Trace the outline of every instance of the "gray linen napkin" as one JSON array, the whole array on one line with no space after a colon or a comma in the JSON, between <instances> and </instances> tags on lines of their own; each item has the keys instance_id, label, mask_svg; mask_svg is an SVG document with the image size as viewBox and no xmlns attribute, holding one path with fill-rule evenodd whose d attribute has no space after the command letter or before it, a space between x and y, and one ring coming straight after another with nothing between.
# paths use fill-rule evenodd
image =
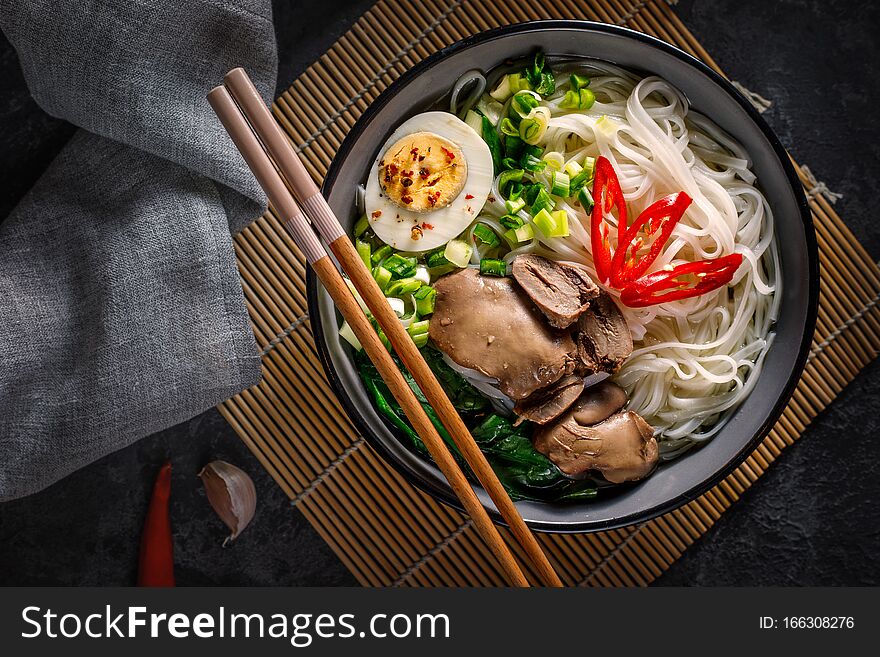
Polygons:
<instances>
[{"instance_id":1,"label":"gray linen napkin","mask_svg":"<svg viewBox=\"0 0 880 657\"><path fill-rule=\"evenodd\" d=\"M245 66L266 99L274 92L277 59L270 0L2 0L0 26L17 51L31 93L44 110L81 128L0 228L0 500L26 495L141 437L191 417L259 381L260 364L236 268L231 235L261 213L266 200L204 98L230 67Z\"/></svg>"}]
</instances>

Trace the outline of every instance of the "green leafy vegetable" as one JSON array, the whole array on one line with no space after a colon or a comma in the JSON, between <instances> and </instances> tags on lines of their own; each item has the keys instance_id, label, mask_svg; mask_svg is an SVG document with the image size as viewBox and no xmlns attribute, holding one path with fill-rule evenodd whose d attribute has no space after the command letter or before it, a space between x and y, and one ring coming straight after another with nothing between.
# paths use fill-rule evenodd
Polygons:
<instances>
[{"instance_id":1,"label":"green leafy vegetable","mask_svg":"<svg viewBox=\"0 0 880 657\"><path fill-rule=\"evenodd\" d=\"M493 123L484 115L482 118L482 136L489 148L492 158L494 171L496 176L501 170L502 151L500 140Z\"/></svg>"},{"instance_id":2,"label":"green leafy vegetable","mask_svg":"<svg viewBox=\"0 0 880 657\"><path fill-rule=\"evenodd\" d=\"M525 69L523 76L528 82L531 88L542 96L547 96L555 92L556 87L555 78L550 67L546 65L544 54L539 51L535 56L532 65Z\"/></svg>"},{"instance_id":3,"label":"green leafy vegetable","mask_svg":"<svg viewBox=\"0 0 880 657\"><path fill-rule=\"evenodd\" d=\"M509 419L491 412L488 400L480 395L472 386L446 364L438 351L429 347L421 351L453 403L471 429L472 435L489 460L509 494L516 499L567 501L580 501L596 497L596 486L590 480L576 481L566 478L551 461L535 450L530 441L532 426L529 422L515 427ZM378 411L398 429L418 453L428 457L427 450L419 437L409 424L378 372L362 351L356 355L359 371L368 391L373 398ZM429 417L468 475L472 475L427 400L406 370L401 368L405 378Z\"/></svg>"}]
</instances>

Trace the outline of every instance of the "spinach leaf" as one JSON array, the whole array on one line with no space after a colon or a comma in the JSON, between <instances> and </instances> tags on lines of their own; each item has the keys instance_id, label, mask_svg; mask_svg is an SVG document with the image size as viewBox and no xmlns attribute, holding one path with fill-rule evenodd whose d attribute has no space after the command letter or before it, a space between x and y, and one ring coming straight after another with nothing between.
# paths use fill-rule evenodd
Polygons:
<instances>
[{"instance_id":1,"label":"spinach leaf","mask_svg":"<svg viewBox=\"0 0 880 657\"><path fill-rule=\"evenodd\" d=\"M438 350L431 348L426 348L421 351L423 356L443 387L456 409L462 412L474 412L488 409L491 405L488 399L483 396L469 383L443 360L442 354ZM427 402L408 372L404 371L405 376L419 399Z\"/></svg>"},{"instance_id":2,"label":"spinach leaf","mask_svg":"<svg viewBox=\"0 0 880 657\"><path fill-rule=\"evenodd\" d=\"M533 429L529 422L515 427L510 419L487 411L491 404L463 378L444 362L440 353L433 349L426 349L422 352L456 407L462 414L480 448L484 452L500 480L513 499L569 501L581 501L595 497L598 492L591 481L574 481L565 477L553 463L533 447L529 437ZM430 458L427 449L409 422L376 369L363 353L358 353L357 361L359 372L379 412L399 430L418 454ZM468 476L473 480L473 476L445 428L410 375L398 362L399 367L434 425Z\"/></svg>"},{"instance_id":3,"label":"spinach leaf","mask_svg":"<svg viewBox=\"0 0 880 657\"><path fill-rule=\"evenodd\" d=\"M481 120L482 122L481 129L482 137L487 144L491 153L493 162L494 175L498 175L501 170L502 151L500 139L492 122L484 115Z\"/></svg>"}]
</instances>

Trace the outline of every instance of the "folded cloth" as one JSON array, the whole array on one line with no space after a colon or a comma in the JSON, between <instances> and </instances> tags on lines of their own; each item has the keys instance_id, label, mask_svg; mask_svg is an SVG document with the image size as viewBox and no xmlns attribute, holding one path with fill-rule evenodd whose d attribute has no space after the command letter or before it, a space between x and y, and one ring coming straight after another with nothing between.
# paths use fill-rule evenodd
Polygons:
<instances>
[{"instance_id":1,"label":"folded cloth","mask_svg":"<svg viewBox=\"0 0 880 657\"><path fill-rule=\"evenodd\" d=\"M2 0L0 26L17 51L31 93L44 110L81 128L0 228L0 501L32 493L77 469L144 436L193 416L259 381L260 363L236 268L231 235L265 210L264 196L204 98L230 68L245 66L265 99L274 92L277 60L270 0Z\"/></svg>"}]
</instances>

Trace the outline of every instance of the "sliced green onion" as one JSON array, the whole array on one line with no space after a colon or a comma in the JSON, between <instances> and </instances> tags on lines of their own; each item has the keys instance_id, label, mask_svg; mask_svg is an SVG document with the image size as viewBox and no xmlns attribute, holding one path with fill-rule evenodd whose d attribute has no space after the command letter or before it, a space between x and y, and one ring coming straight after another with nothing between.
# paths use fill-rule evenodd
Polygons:
<instances>
[{"instance_id":1,"label":"sliced green onion","mask_svg":"<svg viewBox=\"0 0 880 657\"><path fill-rule=\"evenodd\" d=\"M521 197L524 187L522 183L518 182L514 182L510 184L508 195L508 200L515 201Z\"/></svg>"},{"instance_id":2,"label":"sliced green onion","mask_svg":"<svg viewBox=\"0 0 880 657\"><path fill-rule=\"evenodd\" d=\"M569 196L569 190L570 180L568 174L558 171L553 171L551 179L551 185L550 194L564 198Z\"/></svg>"},{"instance_id":3,"label":"sliced green onion","mask_svg":"<svg viewBox=\"0 0 880 657\"><path fill-rule=\"evenodd\" d=\"M546 97L554 93L556 89L556 85L555 76L549 72L541 72L539 82L535 87L535 91L541 95Z\"/></svg>"},{"instance_id":4,"label":"sliced green onion","mask_svg":"<svg viewBox=\"0 0 880 657\"><path fill-rule=\"evenodd\" d=\"M534 231L531 224L524 224L517 228L512 228L505 232L504 236L510 245L514 246L519 243L532 240L534 237Z\"/></svg>"},{"instance_id":5,"label":"sliced green onion","mask_svg":"<svg viewBox=\"0 0 880 657\"><path fill-rule=\"evenodd\" d=\"M595 95L590 89L582 88L576 91L572 90L567 91L564 98L560 103L560 108L567 109L576 109L585 110L591 108L595 102Z\"/></svg>"},{"instance_id":6,"label":"sliced green onion","mask_svg":"<svg viewBox=\"0 0 880 657\"><path fill-rule=\"evenodd\" d=\"M420 334L424 333L428 333L430 321L428 320L423 320L414 322L407 327L407 332L413 337Z\"/></svg>"},{"instance_id":7,"label":"sliced green onion","mask_svg":"<svg viewBox=\"0 0 880 657\"><path fill-rule=\"evenodd\" d=\"M523 119L520 124L519 134L521 139L527 143L534 144L538 143L542 135L542 125L538 120L532 119Z\"/></svg>"},{"instance_id":8,"label":"sliced green onion","mask_svg":"<svg viewBox=\"0 0 880 657\"><path fill-rule=\"evenodd\" d=\"M525 223L523 219L516 215L512 214L507 214L500 217L499 222L506 228L517 228L521 226Z\"/></svg>"},{"instance_id":9,"label":"sliced green onion","mask_svg":"<svg viewBox=\"0 0 880 657\"><path fill-rule=\"evenodd\" d=\"M533 221L536 227L545 235L552 231L555 227L554 219L550 213L545 209L543 209L534 215Z\"/></svg>"},{"instance_id":10,"label":"sliced green onion","mask_svg":"<svg viewBox=\"0 0 880 657\"><path fill-rule=\"evenodd\" d=\"M506 136L512 136L519 137L519 131L510 119L505 117L502 120L499 127L502 134Z\"/></svg>"},{"instance_id":11,"label":"sliced green onion","mask_svg":"<svg viewBox=\"0 0 880 657\"><path fill-rule=\"evenodd\" d=\"M549 124L550 116L550 112L548 108L544 107L537 107L525 118L520 122L519 129L520 138L528 144L535 145L542 139L546 132Z\"/></svg>"},{"instance_id":12,"label":"sliced green onion","mask_svg":"<svg viewBox=\"0 0 880 657\"><path fill-rule=\"evenodd\" d=\"M552 234L548 234L548 237L568 237L570 233L568 221L568 213L564 210L558 210L551 213L551 215L555 221L557 229Z\"/></svg>"},{"instance_id":13,"label":"sliced green onion","mask_svg":"<svg viewBox=\"0 0 880 657\"><path fill-rule=\"evenodd\" d=\"M445 245L428 252L425 258L426 264L429 268L440 267L450 263L444 255Z\"/></svg>"},{"instance_id":14,"label":"sliced green onion","mask_svg":"<svg viewBox=\"0 0 880 657\"><path fill-rule=\"evenodd\" d=\"M584 170L588 170L590 172L590 176L592 179L594 172L596 159L592 157L587 156L584 161L583 166Z\"/></svg>"},{"instance_id":15,"label":"sliced green onion","mask_svg":"<svg viewBox=\"0 0 880 657\"><path fill-rule=\"evenodd\" d=\"M418 348L422 348L426 346L428 342L429 338L429 333L425 332L412 337L413 341Z\"/></svg>"},{"instance_id":16,"label":"sliced green onion","mask_svg":"<svg viewBox=\"0 0 880 657\"><path fill-rule=\"evenodd\" d=\"M425 285L418 290L414 295L416 306L416 311L419 316L431 315L434 312L436 296L436 290L429 286Z\"/></svg>"},{"instance_id":17,"label":"sliced green onion","mask_svg":"<svg viewBox=\"0 0 880 657\"><path fill-rule=\"evenodd\" d=\"M344 280L351 294L357 302L363 312L369 316L370 312L365 302L360 294L355 287L352 281L346 277Z\"/></svg>"},{"instance_id":18,"label":"sliced green onion","mask_svg":"<svg viewBox=\"0 0 880 657\"><path fill-rule=\"evenodd\" d=\"M450 240L446 245L444 251L445 258L451 263L461 268L467 267L470 261L471 255L473 250L471 245L461 240Z\"/></svg>"},{"instance_id":19,"label":"sliced green onion","mask_svg":"<svg viewBox=\"0 0 880 657\"><path fill-rule=\"evenodd\" d=\"M536 200L538 195L543 187L543 185L539 183L534 183L524 188L524 192L523 196L526 200L528 205L530 206L534 204Z\"/></svg>"},{"instance_id":20,"label":"sliced green onion","mask_svg":"<svg viewBox=\"0 0 880 657\"><path fill-rule=\"evenodd\" d=\"M511 84L510 75L504 75L499 80L495 87L489 92L490 96L497 101L503 103L517 90L511 88Z\"/></svg>"},{"instance_id":21,"label":"sliced green onion","mask_svg":"<svg viewBox=\"0 0 880 657\"><path fill-rule=\"evenodd\" d=\"M360 240L356 240L356 249L361 258L365 265L369 268L371 265L371 247L369 243Z\"/></svg>"},{"instance_id":22,"label":"sliced green onion","mask_svg":"<svg viewBox=\"0 0 880 657\"><path fill-rule=\"evenodd\" d=\"M480 262L480 273L483 275L487 275L503 277L506 276L507 270L507 265L503 260L483 258Z\"/></svg>"},{"instance_id":23,"label":"sliced green onion","mask_svg":"<svg viewBox=\"0 0 880 657\"><path fill-rule=\"evenodd\" d=\"M492 247L498 246L500 242L495 232L490 228L484 224L477 224L473 229L474 238L478 240L482 243Z\"/></svg>"},{"instance_id":24,"label":"sliced green onion","mask_svg":"<svg viewBox=\"0 0 880 657\"><path fill-rule=\"evenodd\" d=\"M560 102L559 107L563 109L578 109L579 96L577 92L569 90L565 94L564 99Z\"/></svg>"},{"instance_id":25,"label":"sliced green onion","mask_svg":"<svg viewBox=\"0 0 880 657\"><path fill-rule=\"evenodd\" d=\"M545 162L537 157L526 152L521 157L518 164L524 169L528 171L535 172L543 171L546 166Z\"/></svg>"},{"instance_id":26,"label":"sliced green onion","mask_svg":"<svg viewBox=\"0 0 880 657\"><path fill-rule=\"evenodd\" d=\"M419 289L422 285L422 281L415 278L406 278L391 282L385 290L386 296L393 297L399 297L403 295L412 293Z\"/></svg>"},{"instance_id":27,"label":"sliced green onion","mask_svg":"<svg viewBox=\"0 0 880 657\"><path fill-rule=\"evenodd\" d=\"M534 201L531 205L531 212L533 216L540 212L541 210L545 210L549 211L554 209L555 203L545 188L541 186L536 196Z\"/></svg>"},{"instance_id":28,"label":"sliced green onion","mask_svg":"<svg viewBox=\"0 0 880 657\"><path fill-rule=\"evenodd\" d=\"M355 335L351 327L346 320L344 321L338 332L340 336L344 339L357 351L362 351L362 345Z\"/></svg>"},{"instance_id":29,"label":"sliced green onion","mask_svg":"<svg viewBox=\"0 0 880 657\"><path fill-rule=\"evenodd\" d=\"M505 201L505 205L508 213L511 214L515 214L524 208L526 204L524 199L520 198L518 199Z\"/></svg>"},{"instance_id":30,"label":"sliced green onion","mask_svg":"<svg viewBox=\"0 0 880 657\"><path fill-rule=\"evenodd\" d=\"M522 180L524 173L524 169L513 169L502 172L499 177L499 190L503 196L506 194L509 185L514 182L519 182Z\"/></svg>"},{"instance_id":31,"label":"sliced green onion","mask_svg":"<svg viewBox=\"0 0 880 657\"><path fill-rule=\"evenodd\" d=\"M502 103L498 102L487 95L482 95L475 106L475 110L479 113L488 118L493 125L497 123L504 109ZM482 134L482 130L477 130L478 134Z\"/></svg>"},{"instance_id":32,"label":"sliced green onion","mask_svg":"<svg viewBox=\"0 0 880 657\"><path fill-rule=\"evenodd\" d=\"M377 327L376 329L378 337L387 350L390 352L392 351L392 346L389 340L382 329Z\"/></svg>"},{"instance_id":33,"label":"sliced green onion","mask_svg":"<svg viewBox=\"0 0 880 657\"><path fill-rule=\"evenodd\" d=\"M569 194L571 196L576 196L579 191L587 184L592 177L592 170L586 168L570 179Z\"/></svg>"},{"instance_id":34,"label":"sliced green onion","mask_svg":"<svg viewBox=\"0 0 880 657\"><path fill-rule=\"evenodd\" d=\"M583 88L578 91L579 97L578 108L583 110L591 108L595 102L595 95L590 89Z\"/></svg>"},{"instance_id":35,"label":"sliced green onion","mask_svg":"<svg viewBox=\"0 0 880 657\"><path fill-rule=\"evenodd\" d=\"M547 237L565 237L569 235L568 220L568 214L563 210L556 211L551 213L546 210L541 210L534 218L534 225Z\"/></svg>"},{"instance_id":36,"label":"sliced green onion","mask_svg":"<svg viewBox=\"0 0 880 657\"><path fill-rule=\"evenodd\" d=\"M536 76L540 75L544 68L545 64L545 57L542 51L539 50L535 55L533 61L531 71L532 75Z\"/></svg>"},{"instance_id":37,"label":"sliced green onion","mask_svg":"<svg viewBox=\"0 0 880 657\"><path fill-rule=\"evenodd\" d=\"M594 200L588 188L585 186L579 190L577 197L583 208L587 213L591 213L594 205Z\"/></svg>"},{"instance_id":38,"label":"sliced green onion","mask_svg":"<svg viewBox=\"0 0 880 657\"><path fill-rule=\"evenodd\" d=\"M475 131L478 135L482 135L482 117L479 113L474 110L468 110L465 117L465 123Z\"/></svg>"},{"instance_id":39,"label":"sliced green onion","mask_svg":"<svg viewBox=\"0 0 880 657\"><path fill-rule=\"evenodd\" d=\"M382 266L391 272L396 278L404 278L412 276L416 272L417 260L413 257L404 257L396 252L383 261Z\"/></svg>"},{"instance_id":40,"label":"sliced green onion","mask_svg":"<svg viewBox=\"0 0 880 657\"><path fill-rule=\"evenodd\" d=\"M556 151L544 152L542 159L546 164L548 170L553 171L561 170L564 162L564 158L562 154Z\"/></svg>"},{"instance_id":41,"label":"sliced green onion","mask_svg":"<svg viewBox=\"0 0 880 657\"><path fill-rule=\"evenodd\" d=\"M505 154L511 158L519 158L525 146L524 142L518 137L518 131L516 136L505 135L504 144Z\"/></svg>"},{"instance_id":42,"label":"sliced green onion","mask_svg":"<svg viewBox=\"0 0 880 657\"><path fill-rule=\"evenodd\" d=\"M590 109L596 101L596 96L593 92L588 89L581 89L578 93L578 109Z\"/></svg>"},{"instance_id":43,"label":"sliced green onion","mask_svg":"<svg viewBox=\"0 0 880 657\"><path fill-rule=\"evenodd\" d=\"M377 264L381 263L384 259L391 255L393 251L389 245L384 245L372 254L371 260L373 264Z\"/></svg>"},{"instance_id":44,"label":"sliced green onion","mask_svg":"<svg viewBox=\"0 0 880 657\"><path fill-rule=\"evenodd\" d=\"M380 289L384 292L387 288L392 279L392 273L387 269L381 266L377 266L373 268L372 273L373 277Z\"/></svg>"},{"instance_id":45,"label":"sliced green onion","mask_svg":"<svg viewBox=\"0 0 880 657\"><path fill-rule=\"evenodd\" d=\"M572 90L578 91L582 88L588 87L591 81L588 77L575 74L571 74L569 80L570 78L570 85Z\"/></svg>"},{"instance_id":46,"label":"sliced green onion","mask_svg":"<svg viewBox=\"0 0 880 657\"><path fill-rule=\"evenodd\" d=\"M510 76L510 82L509 80L510 87L513 92L524 90L529 90L530 86L529 81L519 73L511 73Z\"/></svg>"},{"instance_id":47,"label":"sliced green onion","mask_svg":"<svg viewBox=\"0 0 880 657\"><path fill-rule=\"evenodd\" d=\"M572 160L565 164L564 170L572 179L584 169L576 160Z\"/></svg>"},{"instance_id":48,"label":"sliced green onion","mask_svg":"<svg viewBox=\"0 0 880 657\"><path fill-rule=\"evenodd\" d=\"M358 219L354 226L353 231L355 238L360 237L369 227L369 221L366 214Z\"/></svg>"},{"instance_id":49,"label":"sliced green onion","mask_svg":"<svg viewBox=\"0 0 880 657\"><path fill-rule=\"evenodd\" d=\"M416 278L426 285L430 283L430 274L427 267L421 264L417 266L417 267L413 277Z\"/></svg>"},{"instance_id":50,"label":"sliced green onion","mask_svg":"<svg viewBox=\"0 0 880 657\"><path fill-rule=\"evenodd\" d=\"M501 169L502 152L500 140L493 124L486 116L482 116L482 121L481 134L489 149L492 156L494 170L497 174Z\"/></svg>"},{"instance_id":51,"label":"sliced green onion","mask_svg":"<svg viewBox=\"0 0 880 657\"><path fill-rule=\"evenodd\" d=\"M387 299L388 303L391 308L400 319L405 315L405 304L404 300L398 297L388 297Z\"/></svg>"},{"instance_id":52,"label":"sliced green onion","mask_svg":"<svg viewBox=\"0 0 880 657\"><path fill-rule=\"evenodd\" d=\"M540 100L540 96L532 91L519 91L514 95L510 105L509 117L515 122L529 115L533 109L539 106Z\"/></svg>"},{"instance_id":53,"label":"sliced green onion","mask_svg":"<svg viewBox=\"0 0 880 657\"><path fill-rule=\"evenodd\" d=\"M503 172L508 170L515 169L520 165L517 160L511 157L506 157L502 159L501 167L501 171Z\"/></svg>"}]
</instances>

